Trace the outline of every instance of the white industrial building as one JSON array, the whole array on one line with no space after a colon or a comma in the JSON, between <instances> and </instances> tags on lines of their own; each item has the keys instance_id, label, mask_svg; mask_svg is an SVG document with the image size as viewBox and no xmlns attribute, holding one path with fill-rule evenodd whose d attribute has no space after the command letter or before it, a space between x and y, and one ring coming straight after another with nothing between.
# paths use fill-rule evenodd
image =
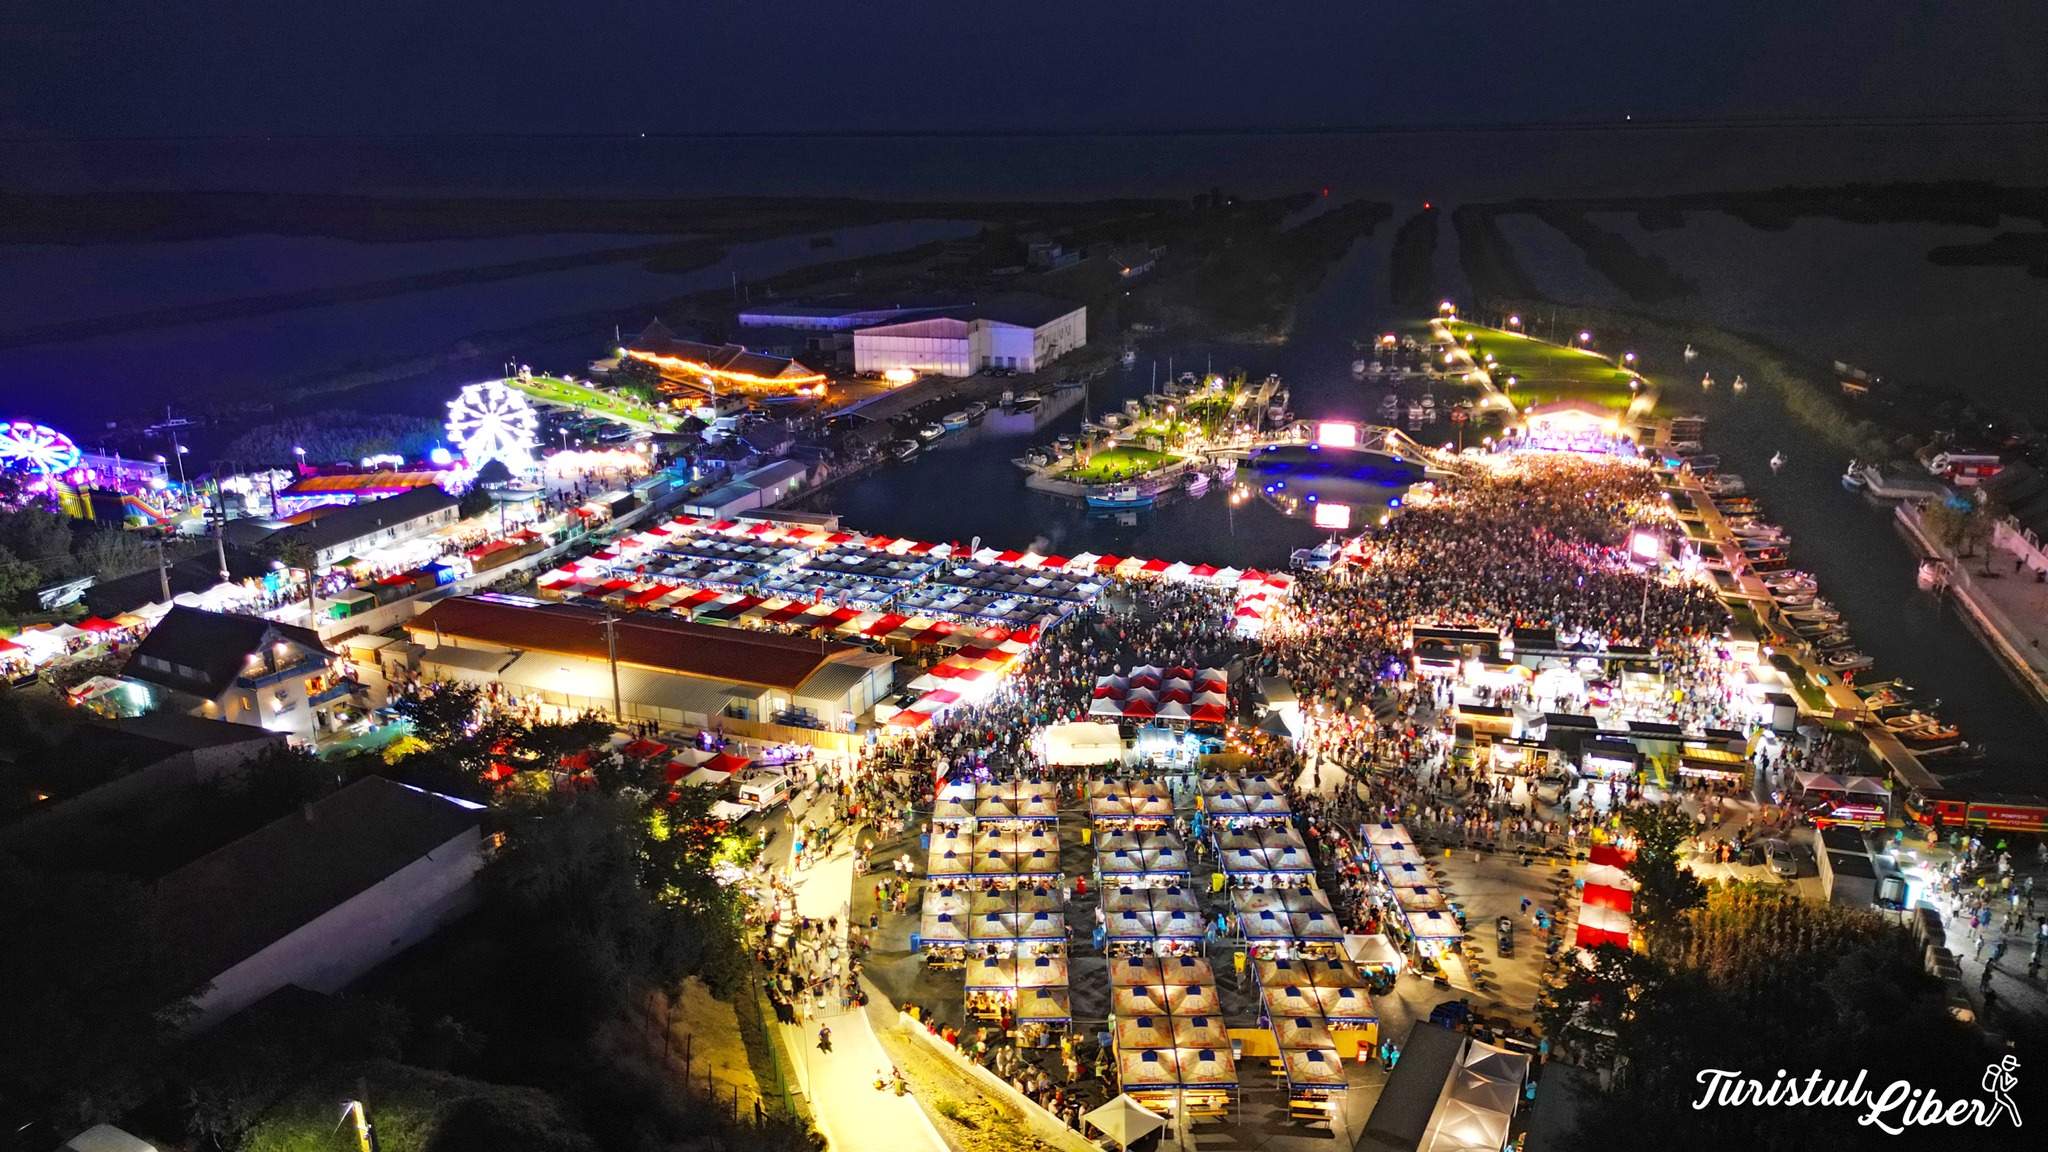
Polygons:
<instances>
[{"instance_id":1,"label":"white industrial building","mask_svg":"<svg viewBox=\"0 0 2048 1152\"><path fill-rule=\"evenodd\" d=\"M288 984L331 994L468 911L474 900L474 878L484 864L480 805L433 794L372 775L191 863L158 881L155 929L167 944L173 971L195 992L193 1028L208 1028Z\"/></svg>"},{"instance_id":2,"label":"white industrial building","mask_svg":"<svg viewBox=\"0 0 2048 1152\"><path fill-rule=\"evenodd\" d=\"M988 366L1034 373L1064 354L1087 344L1086 306L1042 297L1019 296L1001 298L936 315L857 329L853 336L855 371L878 372L905 369L924 374L967 377Z\"/></svg>"}]
</instances>

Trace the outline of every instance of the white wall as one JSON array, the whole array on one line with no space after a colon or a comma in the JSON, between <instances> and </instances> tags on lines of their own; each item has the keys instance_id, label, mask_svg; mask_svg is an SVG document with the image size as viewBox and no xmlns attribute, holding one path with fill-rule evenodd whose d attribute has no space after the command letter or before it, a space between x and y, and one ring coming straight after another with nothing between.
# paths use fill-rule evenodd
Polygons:
<instances>
[{"instance_id":1,"label":"white wall","mask_svg":"<svg viewBox=\"0 0 2048 1152\"><path fill-rule=\"evenodd\" d=\"M198 1010L192 1028L208 1028L289 983L327 994L339 991L367 971L423 939L469 910L474 902L473 878L483 865L480 829L472 827L390 876L215 977L205 994L194 998Z\"/></svg>"},{"instance_id":2,"label":"white wall","mask_svg":"<svg viewBox=\"0 0 2048 1152\"><path fill-rule=\"evenodd\" d=\"M879 332L857 332L854 338L855 370L861 372L885 372L896 369L909 369L920 373L964 377L974 373L969 337L897 336Z\"/></svg>"}]
</instances>

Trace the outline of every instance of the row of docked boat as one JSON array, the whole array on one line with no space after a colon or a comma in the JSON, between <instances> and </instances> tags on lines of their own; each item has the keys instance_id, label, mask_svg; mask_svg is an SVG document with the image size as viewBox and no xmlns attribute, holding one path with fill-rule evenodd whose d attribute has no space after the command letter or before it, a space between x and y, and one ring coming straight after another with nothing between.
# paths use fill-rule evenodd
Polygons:
<instances>
[{"instance_id":1,"label":"row of docked boat","mask_svg":"<svg viewBox=\"0 0 2048 1152\"><path fill-rule=\"evenodd\" d=\"M1874 660L1856 647L1837 607L1820 594L1815 576L1793 566L1789 558L1790 536L1779 526L1764 519L1758 501L1745 494L1710 496L1741 556L1739 567L1760 581L1771 597L1783 630L1821 667L1840 676L1857 690L1878 726L1920 755L1942 754L1967 747L1955 726L1942 721L1932 713L1933 704L1915 704L1911 689L1896 680L1855 687L1853 676L1873 666Z\"/></svg>"}]
</instances>

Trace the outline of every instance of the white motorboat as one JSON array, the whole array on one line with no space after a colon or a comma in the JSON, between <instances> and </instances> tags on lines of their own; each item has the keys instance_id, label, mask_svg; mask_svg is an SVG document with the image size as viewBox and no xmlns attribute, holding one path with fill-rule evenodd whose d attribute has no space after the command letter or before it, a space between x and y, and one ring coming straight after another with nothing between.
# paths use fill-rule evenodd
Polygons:
<instances>
[{"instance_id":1,"label":"white motorboat","mask_svg":"<svg viewBox=\"0 0 2048 1152\"><path fill-rule=\"evenodd\" d=\"M1785 458L1781 452L1776 452L1771 458L1769 462L1769 466L1774 473L1778 472L1782 469L1786 462Z\"/></svg>"}]
</instances>

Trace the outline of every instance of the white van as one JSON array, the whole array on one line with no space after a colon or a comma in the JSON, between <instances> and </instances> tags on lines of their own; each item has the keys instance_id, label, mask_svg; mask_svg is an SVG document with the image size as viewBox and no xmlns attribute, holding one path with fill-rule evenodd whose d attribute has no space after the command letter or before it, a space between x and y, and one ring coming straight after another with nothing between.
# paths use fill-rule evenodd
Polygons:
<instances>
[{"instance_id":1,"label":"white van","mask_svg":"<svg viewBox=\"0 0 2048 1152\"><path fill-rule=\"evenodd\" d=\"M788 801L791 794L790 783L787 777L778 772L764 772L751 775L737 784L736 801L756 811L767 811Z\"/></svg>"}]
</instances>

